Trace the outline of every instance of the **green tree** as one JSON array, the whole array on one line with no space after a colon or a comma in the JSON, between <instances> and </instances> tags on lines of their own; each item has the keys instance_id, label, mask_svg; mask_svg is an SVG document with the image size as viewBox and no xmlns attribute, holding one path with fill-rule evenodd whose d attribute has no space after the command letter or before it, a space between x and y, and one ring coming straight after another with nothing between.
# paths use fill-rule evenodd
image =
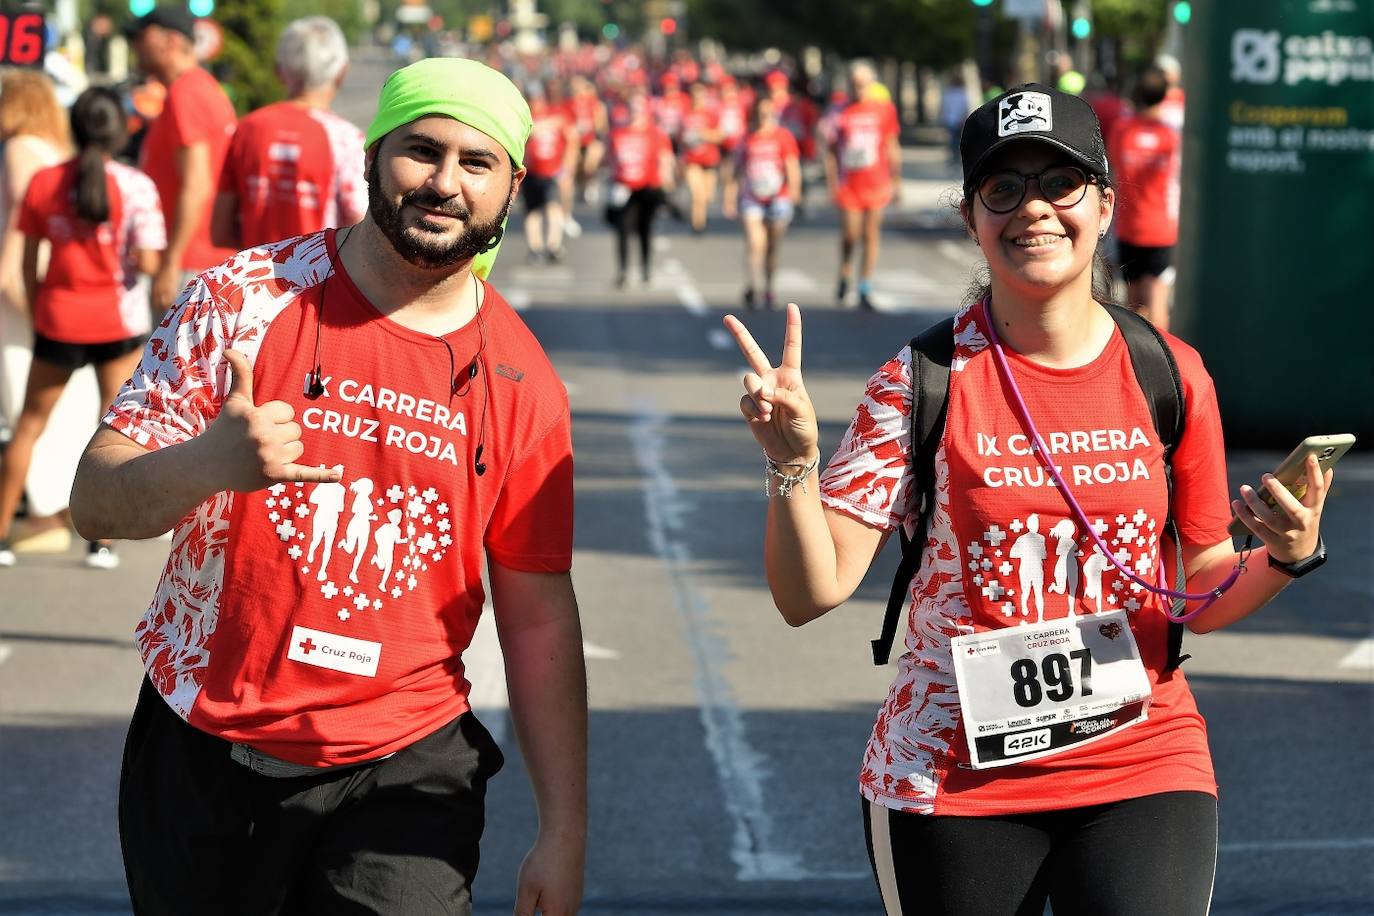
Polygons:
<instances>
[{"instance_id":1,"label":"green tree","mask_svg":"<svg viewBox=\"0 0 1374 916\"><path fill-rule=\"evenodd\" d=\"M224 33L224 45L220 54L213 63L213 68L231 96L238 111L242 113L280 99L284 93L275 73L275 48L285 22L285 0L218 0L212 18L220 24Z\"/></svg>"}]
</instances>

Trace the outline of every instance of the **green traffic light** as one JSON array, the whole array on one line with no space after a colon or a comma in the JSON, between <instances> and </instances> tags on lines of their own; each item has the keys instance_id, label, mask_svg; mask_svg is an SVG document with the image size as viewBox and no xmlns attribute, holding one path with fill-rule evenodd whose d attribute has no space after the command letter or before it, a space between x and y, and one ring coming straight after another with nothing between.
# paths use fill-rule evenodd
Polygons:
<instances>
[{"instance_id":1,"label":"green traffic light","mask_svg":"<svg viewBox=\"0 0 1374 916\"><path fill-rule=\"evenodd\" d=\"M213 13L215 5L215 0L189 0L188 9L194 16L203 18L208 17Z\"/></svg>"},{"instance_id":2,"label":"green traffic light","mask_svg":"<svg viewBox=\"0 0 1374 916\"><path fill-rule=\"evenodd\" d=\"M973 5L980 7L984 7L992 5L993 0L972 0Z\"/></svg>"},{"instance_id":3,"label":"green traffic light","mask_svg":"<svg viewBox=\"0 0 1374 916\"><path fill-rule=\"evenodd\" d=\"M620 27L615 23L611 22L604 25L602 29L603 36L608 40L614 41L620 36Z\"/></svg>"},{"instance_id":4,"label":"green traffic light","mask_svg":"<svg viewBox=\"0 0 1374 916\"><path fill-rule=\"evenodd\" d=\"M1182 25L1188 24L1192 16L1192 4L1186 0L1180 0L1173 6L1173 14L1175 21Z\"/></svg>"},{"instance_id":5,"label":"green traffic light","mask_svg":"<svg viewBox=\"0 0 1374 916\"><path fill-rule=\"evenodd\" d=\"M144 16L153 10L156 4L156 0L129 0L129 9L131 14L136 17Z\"/></svg>"},{"instance_id":6,"label":"green traffic light","mask_svg":"<svg viewBox=\"0 0 1374 916\"><path fill-rule=\"evenodd\" d=\"M1074 37L1079 40L1085 40L1091 35L1092 27L1091 22L1087 19L1082 17L1074 19L1071 29Z\"/></svg>"}]
</instances>

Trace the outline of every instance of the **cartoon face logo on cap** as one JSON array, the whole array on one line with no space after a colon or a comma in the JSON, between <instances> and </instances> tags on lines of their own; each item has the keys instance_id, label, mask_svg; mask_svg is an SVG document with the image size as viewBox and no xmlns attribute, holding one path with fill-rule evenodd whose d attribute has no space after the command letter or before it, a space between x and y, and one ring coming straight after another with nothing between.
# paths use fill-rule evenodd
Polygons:
<instances>
[{"instance_id":1,"label":"cartoon face logo on cap","mask_svg":"<svg viewBox=\"0 0 1374 916\"><path fill-rule=\"evenodd\" d=\"M1009 94L999 103L999 119L998 136L1003 137L1027 131L1052 131L1051 99L1046 93L1027 91Z\"/></svg>"}]
</instances>

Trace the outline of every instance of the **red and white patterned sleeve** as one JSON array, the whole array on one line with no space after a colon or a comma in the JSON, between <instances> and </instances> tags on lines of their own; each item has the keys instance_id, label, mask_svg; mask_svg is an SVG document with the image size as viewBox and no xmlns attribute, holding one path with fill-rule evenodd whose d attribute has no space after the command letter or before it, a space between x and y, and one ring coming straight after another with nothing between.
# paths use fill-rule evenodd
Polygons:
<instances>
[{"instance_id":1,"label":"red and white patterned sleeve","mask_svg":"<svg viewBox=\"0 0 1374 916\"><path fill-rule=\"evenodd\" d=\"M368 201L364 162L364 135L357 127L342 118L331 115L319 118L329 141L334 168L334 183L336 211L339 226L347 226L361 220L367 211Z\"/></svg>"},{"instance_id":2,"label":"red and white patterned sleeve","mask_svg":"<svg viewBox=\"0 0 1374 916\"><path fill-rule=\"evenodd\" d=\"M821 499L824 505L845 513L882 530L893 530L903 523L911 506L913 483L910 456L910 415L912 392L910 349L906 347L871 376L853 420L820 478Z\"/></svg>"},{"instance_id":3,"label":"red and white patterned sleeve","mask_svg":"<svg viewBox=\"0 0 1374 916\"><path fill-rule=\"evenodd\" d=\"M223 307L200 276L191 282L157 327L135 372L117 395L102 423L150 450L188 441L204 431L217 415L228 392L228 370L222 354L233 340L233 325L238 315Z\"/></svg>"},{"instance_id":4,"label":"red and white patterned sleeve","mask_svg":"<svg viewBox=\"0 0 1374 916\"><path fill-rule=\"evenodd\" d=\"M156 187L148 176L134 169L125 169L118 177L121 194L124 200L128 245L130 249L161 251L167 248L167 240L165 222Z\"/></svg>"}]
</instances>

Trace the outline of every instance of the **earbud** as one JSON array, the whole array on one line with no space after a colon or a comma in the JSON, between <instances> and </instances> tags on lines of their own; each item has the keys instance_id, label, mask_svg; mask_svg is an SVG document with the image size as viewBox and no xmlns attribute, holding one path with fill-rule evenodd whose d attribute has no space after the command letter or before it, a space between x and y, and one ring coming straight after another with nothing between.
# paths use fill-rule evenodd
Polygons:
<instances>
[{"instance_id":1,"label":"earbud","mask_svg":"<svg viewBox=\"0 0 1374 916\"><path fill-rule=\"evenodd\" d=\"M480 358L475 356L468 369L468 373L467 374L469 379L474 379L478 372L479 368L478 359Z\"/></svg>"},{"instance_id":2,"label":"earbud","mask_svg":"<svg viewBox=\"0 0 1374 916\"><path fill-rule=\"evenodd\" d=\"M323 395L325 391L324 383L320 373L317 371L312 371L306 374L304 385L304 393L307 398L317 398Z\"/></svg>"},{"instance_id":3,"label":"earbud","mask_svg":"<svg viewBox=\"0 0 1374 916\"><path fill-rule=\"evenodd\" d=\"M473 458L475 472L479 476L485 475L486 470L486 466L481 460L484 448L483 444L479 444L475 450Z\"/></svg>"}]
</instances>

